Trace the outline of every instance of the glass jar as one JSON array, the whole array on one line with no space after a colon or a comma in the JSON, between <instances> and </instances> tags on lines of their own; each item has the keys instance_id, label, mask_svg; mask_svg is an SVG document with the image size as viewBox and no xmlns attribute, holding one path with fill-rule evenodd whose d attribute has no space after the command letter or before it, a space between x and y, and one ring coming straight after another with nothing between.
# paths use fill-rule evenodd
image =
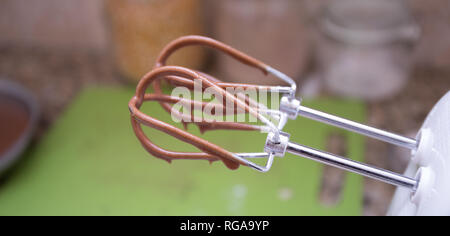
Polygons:
<instances>
[{"instance_id":1,"label":"glass jar","mask_svg":"<svg viewBox=\"0 0 450 236\"><path fill-rule=\"evenodd\" d=\"M137 82L143 75L152 69L157 57L165 45L178 37L193 34L203 34L204 30L200 0L106 0L106 6L112 37L112 42L117 66L122 74L133 82ZM200 48L191 47L180 50L169 59L169 64L184 66L195 69L199 69L203 64L205 52Z\"/></svg>"},{"instance_id":2,"label":"glass jar","mask_svg":"<svg viewBox=\"0 0 450 236\"><path fill-rule=\"evenodd\" d=\"M408 78L411 65L411 58L413 47L419 36L419 30L406 6L403 1L395 0L335 0L325 7L323 14L319 22L321 34L319 38L318 52L319 68L327 90L336 94L368 100L378 100L391 97L403 88Z\"/></svg>"}]
</instances>

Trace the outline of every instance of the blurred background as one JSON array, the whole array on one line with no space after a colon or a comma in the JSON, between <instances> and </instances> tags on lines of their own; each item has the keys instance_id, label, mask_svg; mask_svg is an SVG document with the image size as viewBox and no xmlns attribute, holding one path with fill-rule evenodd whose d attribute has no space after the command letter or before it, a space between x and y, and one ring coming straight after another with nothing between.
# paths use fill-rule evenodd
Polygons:
<instances>
[{"instance_id":1,"label":"blurred background","mask_svg":"<svg viewBox=\"0 0 450 236\"><path fill-rule=\"evenodd\" d=\"M334 0L129 0L42 0L38 1L16 0L0 0L0 79L16 83L28 90L37 100L41 113L32 141L36 146L71 103L84 88L116 86L132 88L143 74L151 69L157 55L164 45L179 36L191 34L206 35L222 41L267 63L296 79L300 87L299 96L313 99L319 97L351 98L363 102L367 109L366 123L379 128L414 137L431 108L450 88L450 2L446 0L380 0L376 1ZM190 48L179 52L171 63L203 70L216 75L223 80L267 84L278 83L270 78L262 78L256 73L222 55L198 48ZM365 159L367 163L398 172L404 172L410 152L367 138L365 145ZM384 215L395 188L386 184L364 179L363 215ZM7 180L1 180L0 188Z\"/></svg>"}]
</instances>

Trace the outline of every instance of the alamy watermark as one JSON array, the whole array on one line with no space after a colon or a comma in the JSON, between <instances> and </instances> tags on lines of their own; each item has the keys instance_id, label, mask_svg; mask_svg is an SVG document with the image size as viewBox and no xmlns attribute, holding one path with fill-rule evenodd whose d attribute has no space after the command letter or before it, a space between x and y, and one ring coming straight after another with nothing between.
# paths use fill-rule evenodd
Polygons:
<instances>
[{"instance_id":1,"label":"alamy watermark","mask_svg":"<svg viewBox=\"0 0 450 236\"><path fill-rule=\"evenodd\" d=\"M172 107L171 114L172 120L177 123L184 122L239 122L254 123L258 122L257 116L268 114L269 110L278 110L279 106L279 93L271 93L267 88L244 87L229 87L225 88L226 92L232 96L225 96L215 87L204 87L202 80L196 79L194 82L194 88L191 90L185 87L177 87L172 90L171 96L176 97L181 99ZM247 104L249 109L245 110L243 104ZM251 109L253 112L250 116L248 113Z\"/></svg>"}]
</instances>

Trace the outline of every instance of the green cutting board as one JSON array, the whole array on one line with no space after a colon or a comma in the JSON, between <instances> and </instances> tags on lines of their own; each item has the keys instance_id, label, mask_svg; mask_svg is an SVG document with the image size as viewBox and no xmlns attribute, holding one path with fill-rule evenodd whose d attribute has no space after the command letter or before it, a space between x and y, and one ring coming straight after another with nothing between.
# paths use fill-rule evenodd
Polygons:
<instances>
[{"instance_id":1,"label":"green cutting board","mask_svg":"<svg viewBox=\"0 0 450 236\"><path fill-rule=\"evenodd\" d=\"M359 215L362 211L362 178L354 174L346 173L340 199L336 205L326 206L320 202L319 197L323 166L318 163L289 154L285 157L276 159L272 168L268 173L260 173L244 166L232 172L219 162L211 164L205 161L175 161L171 164L151 156L142 148L132 132L127 104L134 90L123 88L92 88L84 91L56 123L40 143L27 152L23 160L0 186L0 215ZM257 132L215 131L203 135L206 139L237 152L261 152L264 145L265 135ZM292 134L290 140L324 150L328 134L340 131L334 128L302 118L289 122L285 130ZM358 121L365 120L365 109L363 104L350 101L319 100L304 103L309 106ZM359 161L363 160L364 140L361 136L341 131L348 143L348 157ZM157 131L146 129L147 134L157 143L171 149L195 151L193 148ZM146 112L164 120L171 119L155 102L144 106ZM195 134L200 134L195 126L190 126L189 130Z\"/></svg>"}]
</instances>

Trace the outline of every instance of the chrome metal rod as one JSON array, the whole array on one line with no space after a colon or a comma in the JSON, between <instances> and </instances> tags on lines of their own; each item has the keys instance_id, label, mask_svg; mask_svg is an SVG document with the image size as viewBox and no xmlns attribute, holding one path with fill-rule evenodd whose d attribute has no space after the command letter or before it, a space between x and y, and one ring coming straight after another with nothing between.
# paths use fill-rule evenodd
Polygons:
<instances>
[{"instance_id":1,"label":"chrome metal rod","mask_svg":"<svg viewBox=\"0 0 450 236\"><path fill-rule=\"evenodd\" d=\"M418 142L414 139L413 139L399 135L385 131L365 125L329 114L309 108L302 106L298 106L298 115L322 122L351 131L367 136L383 141L406 148L413 150L417 149Z\"/></svg>"},{"instance_id":2,"label":"chrome metal rod","mask_svg":"<svg viewBox=\"0 0 450 236\"><path fill-rule=\"evenodd\" d=\"M374 167L358 162L342 157L329 153L328 153L295 143L289 142L286 151L287 152L329 165L345 170L388 183L396 186L408 188L414 192L416 189L418 181L402 175L378 168Z\"/></svg>"}]
</instances>

